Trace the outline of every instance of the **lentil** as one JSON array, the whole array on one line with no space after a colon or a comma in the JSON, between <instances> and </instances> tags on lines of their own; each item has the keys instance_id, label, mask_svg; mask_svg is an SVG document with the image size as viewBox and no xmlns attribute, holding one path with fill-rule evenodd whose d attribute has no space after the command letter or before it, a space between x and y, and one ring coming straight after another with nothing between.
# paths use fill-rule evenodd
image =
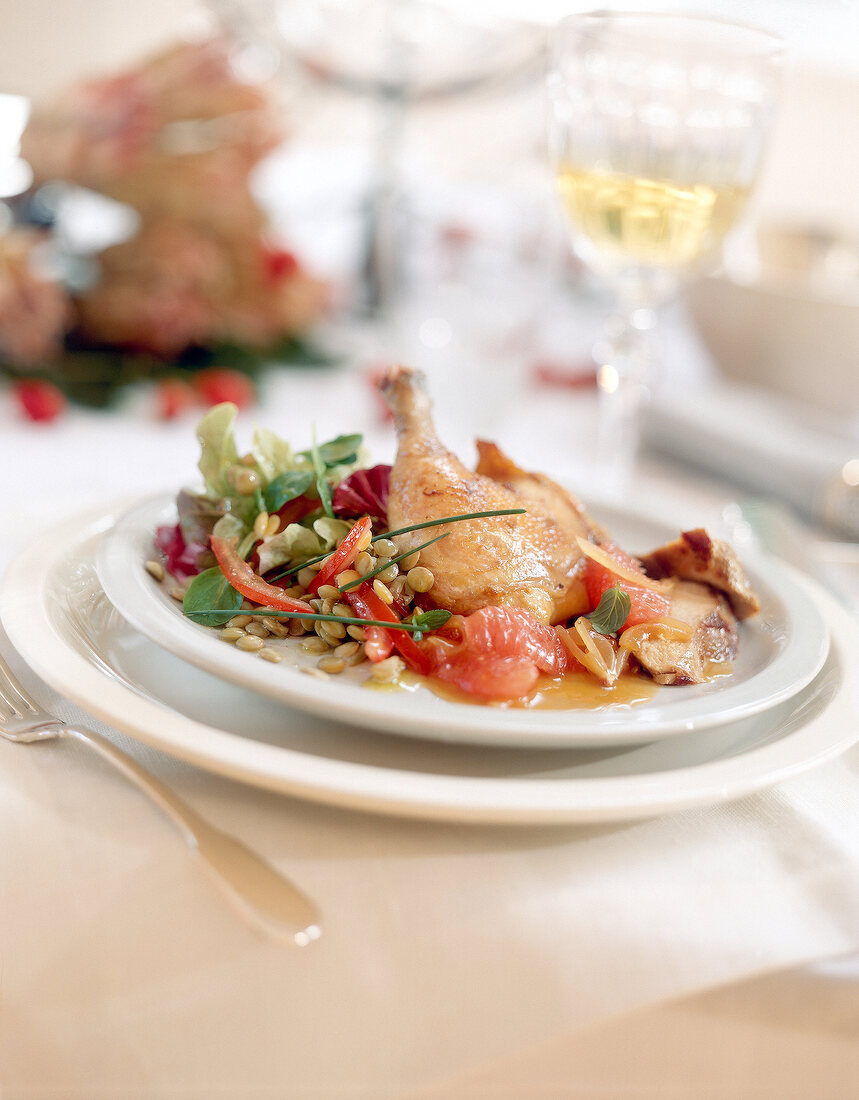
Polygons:
<instances>
[{"instance_id":1,"label":"lentil","mask_svg":"<svg viewBox=\"0 0 859 1100\"><path fill-rule=\"evenodd\" d=\"M394 556L397 552L397 548L395 544L391 539L385 538L375 540L374 547L377 554L380 558L389 558Z\"/></svg>"},{"instance_id":2,"label":"lentil","mask_svg":"<svg viewBox=\"0 0 859 1100\"><path fill-rule=\"evenodd\" d=\"M287 637L290 633L290 625L297 620L289 620L281 621L272 617L265 623L270 634L276 637L282 638ZM300 628L300 623L297 624Z\"/></svg>"},{"instance_id":3,"label":"lentil","mask_svg":"<svg viewBox=\"0 0 859 1100\"><path fill-rule=\"evenodd\" d=\"M369 527L360 538L357 545L359 552L367 551L371 544L372 538L372 531Z\"/></svg>"},{"instance_id":4,"label":"lentil","mask_svg":"<svg viewBox=\"0 0 859 1100\"><path fill-rule=\"evenodd\" d=\"M300 669L301 672L314 678L323 680L328 678L328 674L321 669L316 667L305 666Z\"/></svg>"},{"instance_id":5,"label":"lentil","mask_svg":"<svg viewBox=\"0 0 859 1100\"><path fill-rule=\"evenodd\" d=\"M417 566L420 560L421 552L417 551L401 559L399 563L401 569L406 572Z\"/></svg>"},{"instance_id":6,"label":"lentil","mask_svg":"<svg viewBox=\"0 0 859 1100\"><path fill-rule=\"evenodd\" d=\"M262 639L250 634L245 634L234 643L238 649L248 652L255 652L259 650L263 647Z\"/></svg>"},{"instance_id":7,"label":"lentil","mask_svg":"<svg viewBox=\"0 0 859 1100\"><path fill-rule=\"evenodd\" d=\"M148 573L157 581L162 581L165 576L165 570L163 565L159 561L150 560L145 563L145 567Z\"/></svg>"},{"instance_id":8,"label":"lentil","mask_svg":"<svg viewBox=\"0 0 859 1100\"><path fill-rule=\"evenodd\" d=\"M385 584L377 577L373 581L373 589L377 596L387 605L391 605L393 602L392 594Z\"/></svg>"},{"instance_id":9,"label":"lentil","mask_svg":"<svg viewBox=\"0 0 859 1100\"><path fill-rule=\"evenodd\" d=\"M320 657L320 659L317 663L318 668L327 673L341 673L345 667L345 662L341 659L332 655Z\"/></svg>"},{"instance_id":10,"label":"lentil","mask_svg":"<svg viewBox=\"0 0 859 1100\"><path fill-rule=\"evenodd\" d=\"M432 572L429 569L419 566L409 571L407 575L407 579L409 584L415 592L426 593L433 587L435 578Z\"/></svg>"},{"instance_id":11,"label":"lentil","mask_svg":"<svg viewBox=\"0 0 859 1100\"><path fill-rule=\"evenodd\" d=\"M358 576L363 576L376 567L376 558L372 555L366 552L358 553L355 562L355 570Z\"/></svg>"},{"instance_id":12,"label":"lentil","mask_svg":"<svg viewBox=\"0 0 859 1100\"><path fill-rule=\"evenodd\" d=\"M228 627L244 627L253 620L252 619L251 615L241 614L232 617L227 624Z\"/></svg>"},{"instance_id":13,"label":"lentil","mask_svg":"<svg viewBox=\"0 0 859 1100\"><path fill-rule=\"evenodd\" d=\"M241 628L235 627L226 627L220 631L219 637L223 640L232 643L236 641L246 633Z\"/></svg>"},{"instance_id":14,"label":"lentil","mask_svg":"<svg viewBox=\"0 0 859 1100\"><path fill-rule=\"evenodd\" d=\"M277 650L270 647L263 647L258 651L261 658L272 663L279 663L282 659L282 654Z\"/></svg>"}]
</instances>

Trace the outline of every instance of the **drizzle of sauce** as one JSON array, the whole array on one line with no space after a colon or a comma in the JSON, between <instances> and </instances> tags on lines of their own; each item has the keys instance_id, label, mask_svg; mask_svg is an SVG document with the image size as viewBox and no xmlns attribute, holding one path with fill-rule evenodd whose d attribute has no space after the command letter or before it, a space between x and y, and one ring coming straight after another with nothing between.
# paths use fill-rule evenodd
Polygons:
<instances>
[{"instance_id":1,"label":"drizzle of sauce","mask_svg":"<svg viewBox=\"0 0 859 1100\"><path fill-rule=\"evenodd\" d=\"M615 707L629 707L646 701L656 694L658 687L650 680L635 674L622 675L613 687L605 687L589 673L573 671L557 678L541 675L534 690L527 696L518 699L488 702L463 691L453 684L433 678L427 678L407 670L400 675L398 683L402 687L411 688L415 685L423 686L439 697L449 701L471 705L521 709L561 710L568 709Z\"/></svg>"},{"instance_id":2,"label":"drizzle of sauce","mask_svg":"<svg viewBox=\"0 0 859 1100\"><path fill-rule=\"evenodd\" d=\"M529 695L518 699L487 702L464 691L453 684L431 677L425 677L406 668L395 680L380 682L369 679L364 684L370 689L384 692L409 691L425 688L447 701L476 706L487 706L517 709L559 710L570 709L627 708L649 701L661 690L682 690L682 686L675 689L661 687L648 677L635 672L627 672L611 687L606 687L585 671L571 671L560 677L541 675L535 688ZM727 662L708 662L705 668L706 683L732 674L732 663Z\"/></svg>"}]
</instances>

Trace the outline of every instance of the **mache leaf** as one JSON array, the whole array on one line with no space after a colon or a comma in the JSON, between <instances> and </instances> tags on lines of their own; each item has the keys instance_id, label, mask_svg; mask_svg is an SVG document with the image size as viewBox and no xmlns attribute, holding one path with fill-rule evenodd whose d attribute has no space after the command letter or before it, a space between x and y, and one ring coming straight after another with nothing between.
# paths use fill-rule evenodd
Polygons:
<instances>
[{"instance_id":1,"label":"mache leaf","mask_svg":"<svg viewBox=\"0 0 859 1100\"><path fill-rule=\"evenodd\" d=\"M363 438L362 434L350 434L348 435L341 435L330 441L314 447L309 451L301 452L302 456L309 458L316 465L316 455L323 466L327 469L342 465L350 465L356 461Z\"/></svg>"},{"instance_id":2,"label":"mache leaf","mask_svg":"<svg viewBox=\"0 0 859 1100\"><path fill-rule=\"evenodd\" d=\"M314 474L308 471L289 470L275 477L268 485L263 492L263 502L266 510L270 515L278 511L283 505L305 493L314 482Z\"/></svg>"},{"instance_id":3,"label":"mache leaf","mask_svg":"<svg viewBox=\"0 0 859 1100\"><path fill-rule=\"evenodd\" d=\"M183 602L183 610L185 614L203 625L211 627L224 625L240 610L243 600L242 595L229 584L218 566L202 571L195 577L186 591Z\"/></svg>"}]
</instances>

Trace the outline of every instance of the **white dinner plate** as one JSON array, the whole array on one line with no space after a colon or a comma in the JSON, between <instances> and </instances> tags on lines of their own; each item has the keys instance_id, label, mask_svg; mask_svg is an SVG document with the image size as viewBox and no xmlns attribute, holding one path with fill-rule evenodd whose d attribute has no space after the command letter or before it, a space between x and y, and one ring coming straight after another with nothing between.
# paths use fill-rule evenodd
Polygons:
<instances>
[{"instance_id":1,"label":"white dinner plate","mask_svg":"<svg viewBox=\"0 0 859 1100\"><path fill-rule=\"evenodd\" d=\"M770 559L752 564L751 574L762 601L761 614L741 625L740 649L731 674L701 685L657 688L654 696L639 704L556 710L474 705L442 699L426 687L378 693L361 686L368 670L359 666L323 683L300 674L300 666L314 664L318 658L305 654L298 642L289 640L289 659L274 665L222 642L216 631L193 622L143 568L154 555L153 538L157 525L177 522L172 499L163 495L134 505L106 534L98 549L97 566L101 583L110 600L133 626L171 653L220 678L302 710L388 733L475 744L526 747L576 747L642 743L694 730L731 723L784 701L809 684L823 666L828 646L827 627L817 605L797 576ZM595 513L621 544L643 552L679 533L625 511Z\"/></svg>"},{"instance_id":2,"label":"white dinner plate","mask_svg":"<svg viewBox=\"0 0 859 1100\"><path fill-rule=\"evenodd\" d=\"M141 634L118 613L100 587L94 561L97 544L115 523L116 510L63 523L15 559L0 590L3 623L14 646L44 680L94 716L138 740L214 772L270 789L330 804L413 817L463 822L547 824L633 819L735 799L792 776L842 752L859 738L859 680L848 672L859 649L859 627L825 592L798 579L831 628L833 643L824 666L812 683L791 699L733 724L639 746L581 749L519 749L450 745L414 738L393 737L296 710L240 688L179 659Z\"/></svg>"}]
</instances>

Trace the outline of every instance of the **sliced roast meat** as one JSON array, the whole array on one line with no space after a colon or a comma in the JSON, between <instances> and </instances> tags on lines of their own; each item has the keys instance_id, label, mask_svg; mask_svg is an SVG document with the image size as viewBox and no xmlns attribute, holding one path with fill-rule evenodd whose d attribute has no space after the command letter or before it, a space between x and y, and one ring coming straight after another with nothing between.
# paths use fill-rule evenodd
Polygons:
<instances>
[{"instance_id":1,"label":"sliced roast meat","mask_svg":"<svg viewBox=\"0 0 859 1100\"><path fill-rule=\"evenodd\" d=\"M691 639L678 641L673 631L666 632L656 624L644 624L626 633L624 643L643 668L661 685L702 683L713 674L713 666L731 661L737 653L738 638L737 621L725 597L708 586L693 581L677 580L671 583L671 617L688 625L692 632Z\"/></svg>"},{"instance_id":2,"label":"sliced roast meat","mask_svg":"<svg viewBox=\"0 0 859 1100\"><path fill-rule=\"evenodd\" d=\"M709 585L726 595L737 618L742 620L758 612L760 605L742 566L730 545L723 541L711 538L703 528L682 532L680 538L666 544L641 558L648 575L656 579L675 577Z\"/></svg>"}]
</instances>

